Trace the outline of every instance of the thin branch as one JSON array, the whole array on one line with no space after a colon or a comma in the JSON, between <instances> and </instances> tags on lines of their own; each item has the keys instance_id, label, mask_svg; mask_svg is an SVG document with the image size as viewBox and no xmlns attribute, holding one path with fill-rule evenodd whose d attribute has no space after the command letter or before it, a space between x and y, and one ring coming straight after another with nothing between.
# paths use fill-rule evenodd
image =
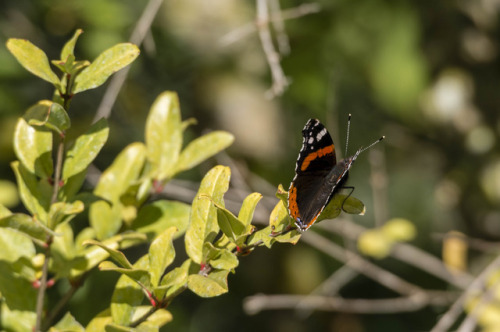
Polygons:
<instances>
[{"instance_id":1,"label":"thin branch","mask_svg":"<svg viewBox=\"0 0 500 332\"><path fill-rule=\"evenodd\" d=\"M408 264L412 265L453 285L462 289L464 289L472 282L473 277L464 272L454 274L450 273L441 260L414 246L406 243L399 243L394 245L394 247L390 255ZM357 239L366 229L366 228L344 219L345 220L338 220L334 223L322 223L317 226L353 239Z\"/></svg>"},{"instance_id":2,"label":"thin branch","mask_svg":"<svg viewBox=\"0 0 500 332\"><path fill-rule=\"evenodd\" d=\"M452 302L456 297L454 293L443 291L429 291L424 294L417 294L387 299L346 299L338 297L287 295L258 295L247 297L244 301L244 310L249 314L256 314L263 310L279 310L293 308L299 305L311 310L334 311L347 313L370 314L391 314L401 312L411 312L419 310L429 305L438 306L445 306Z\"/></svg>"},{"instance_id":3,"label":"thin branch","mask_svg":"<svg viewBox=\"0 0 500 332\"><path fill-rule=\"evenodd\" d=\"M299 6L283 10L279 14L279 16L275 15L271 15L269 22L273 22L280 20L285 20L294 19L311 14L318 13L322 7L317 3L307 3ZM238 41L244 38L253 33L257 30L257 26L255 22L251 22L244 25L238 28L233 30L222 37L219 41L219 46L225 47Z\"/></svg>"},{"instance_id":4,"label":"thin branch","mask_svg":"<svg viewBox=\"0 0 500 332\"><path fill-rule=\"evenodd\" d=\"M102 118L107 118L111 114L111 110L121 89L131 67L127 66L112 77L93 120L95 122ZM145 8L134 29L130 38L130 42L140 46L143 42L160 7L164 0L150 0Z\"/></svg>"},{"instance_id":5,"label":"thin branch","mask_svg":"<svg viewBox=\"0 0 500 332\"><path fill-rule=\"evenodd\" d=\"M269 0L270 7L271 13L271 18L277 17L275 19L271 19L271 23L273 24L274 29L276 32L276 37L278 45L279 53L283 55L288 55L290 52L290 46L288 37L285 31L285 28L281 10L279 0Z\"/></svg>"},{"instance_id":6,"label":"thin branch","mask_svg":"<svg viewBox=\"0 0 500 332\"><path fill-rule=\"evenodd\" d=\"M311 295L312 296L320 295L327 296L332 296L338 293L341 288L348 283L355 277L360 274L354 270L347 265L343 265L333 273L324 281L317 287L308 295L304 297L302 301L297 304L295 308L299 313L300 317L307 318L311 313L314 309L309 308L308 302Z\"/></svg>"},{"instance_id":7,"label":"thin branch","mask_svg":"<svg viewBox=\"0 0 500 332\"><path fill-rule=\"evenodd\" d=\"M52 236L48 234L47 238L44 256L44 262L42 268L42 275L40 281L37 297L36 306L36 320L34 330L36 332L42 331L41 329L42 325L42 321L44 304L45 294L47 286L48 273L49 267L49 262L51 254L50 245L52 241Z\"/></svg>"},{"instance_id":8,"label":"thin branch","mask_svg":"<svg viewBox=\"0 0 500 332\"><path fill-rule=\"evenodd\" d=\"M424 292L421 288L404 280L396 275L388 271L383 269L367 260L366 260L359 255L351 251L344 249L333 242L320 235L313 232L305 232L301 239L303 241L315 248L329 255L335 259L345 263L358 272L394 291L401 294L410 295Z\"/></svg>"},{"instance_id":9,"label":"thin branch","mask_svg":"<svg viewBox=\"0 0 500 332\"><path fill-rule=\"evenodd\" d=\"M500 256L496 256L498 257L486 267L470 284L467 288L462 294L454 303L450 308L441 318L431 331L432 332L444 332L448 331L458 318L462 312L465 301L472 295L480 291L485 283L486 279L490 276L492 272L496 271L500 266Z\"/></svg>"},{"instance_id":10,"label":"thin branch","mask_svg":"<svg viewBox=\"0 0 500 332\"><path fill-rule=\"evenodd\" d=\"M278 52L276 52L269 27L269 18L268 5L266 0L257 0L257 25L259 37L270 69L273 83L270 89L267 93L271 98L282 94L289 83L284 73L280 63L280 56Z\"/></svg>"}]
</instances>

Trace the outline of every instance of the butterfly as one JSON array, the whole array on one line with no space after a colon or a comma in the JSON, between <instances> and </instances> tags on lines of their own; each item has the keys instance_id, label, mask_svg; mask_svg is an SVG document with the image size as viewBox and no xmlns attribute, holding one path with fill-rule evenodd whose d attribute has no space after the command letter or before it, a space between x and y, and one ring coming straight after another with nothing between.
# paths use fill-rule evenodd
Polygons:
<instances>
[{"instance_id":1,"label":"butterfly","mask_svg":"<svg viewBox=\"0 0 500 332\"><path fill-rule=\"evenodd\" d=\"M302 129L303 143L296 163L295 174L288 192L288 210L291 217L295 220L295 224L300 232L304 232L311 227L334 196L344 185L347 180L349 171L359 154L382 140L384 136L365 148L358 149L353 155L341 160L337 163L335 148L332 138L323 124L318 119L310 119ZM347 138L349 136L350 120L351 116L349 113Z\"/></svg>"}]
</instances>

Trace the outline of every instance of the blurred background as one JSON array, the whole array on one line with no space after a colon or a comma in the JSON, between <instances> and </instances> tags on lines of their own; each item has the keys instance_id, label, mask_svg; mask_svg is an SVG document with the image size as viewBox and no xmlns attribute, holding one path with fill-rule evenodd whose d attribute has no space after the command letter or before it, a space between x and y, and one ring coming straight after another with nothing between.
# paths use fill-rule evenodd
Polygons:
<instances>
[{"instance_id":1,"label":"blurred background","mask_svg":"<svg viewBox=\"0 0 500 332\"><path fill-rule=\"evenodd\" d=\"M179 93L183 118L195 117L198 123L187 130L187 142L208 130L224 129L235 135L235 143L224 154L180 176L176 185L194 186L215 163L229 164L240 181L233 185L260 192L272 199L278 183L287 188L294 175L295 161L302 142L301 129L310 117L318 118L328 127L336 143L337 153L344 156L384 135L386 140L359 158L350 173L349 184L356 187L354 195L365 203L367 212L353 221L370 229L394 217L408 218L417 228L417 236L412 244L440 258L442 235L454 229L488 244L500 239L500 158L498 140L500 132L500 65L498 50L500 0L452 1L425 1L321 0L313 2L280 0L285 30L270 26L274 47L282 53L280 65L289 84L281 93L272 93L273 78L256 25L257 6L255 1L166 0L160 7L110 115L110 138L94 166L103 171L122 148L134 141L143 141L145 120L153 100L165 89ZM279 243L270 250L261 248L241 260L235 275L229 275L229 293L213 299L201 299L185 291L169 308L175 318L164 331L428 331L447 307L428 307L411 313L370 315L321 311L305 314L289 309L264 311L251 316L243 310L243 299L254 294L308 294L344 264L301 242L294 246ZM131 0L42 0L1 0L0 11L0 179L15 181L9 163L15 159L11 139L16 121L29 106L42 99L51 99L53 87L24 70L4 46L8 38L26 38L45 51L51 59L57 59L61 48L78 27L85 30L76 47L77 60L93 59L102 51L129 38L147 2ZM111 273L95 273L71 301L71 313L84 324L105 307L118 276ZM91 122L107 88L103 87L76 95L70 108L74 136L81 134ZM390 258L375 262L410 282L432 289L448 289L446 283ZM356 276L339 291L345 298L385 298L395 294L363 276ZM467 270L474 274L483 267L492 251L470 251ZM352 114L349 150L344 152L347 116ZM94 307L81 307L81 298L94 297ZM241 202L241 196L226 197ZM184 249L180 240L178 250Z\"/></svg>"}]
</instances>

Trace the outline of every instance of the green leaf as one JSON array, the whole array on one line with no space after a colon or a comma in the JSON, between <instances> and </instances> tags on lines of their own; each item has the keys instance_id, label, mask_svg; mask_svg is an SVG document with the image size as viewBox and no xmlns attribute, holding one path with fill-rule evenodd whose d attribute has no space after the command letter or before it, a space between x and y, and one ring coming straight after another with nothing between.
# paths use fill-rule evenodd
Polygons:
<instances>
[{"instance_id":1,"label":"green leaf","mask_svg":"<svg viewBox=\"0 0 500 332\"><path fill-rule=\"evenodd\" d=\"M180 155L176 167L175 173L190 169L207 159L228 147L234 140L234 136L229 133L222 131L215 131L198 138L189 143Z\"/></svg>"},{"instance_id":2,"label":"green leaf","mask_svg":"<svg viewBox=\"0 0 500 332\"><path fill-rule=\"evenodd\" d=\"M361 201L356 198L342 194L336 194L329 203L324 209L318 218L317 222L327 219L333 219L339 216L343 208L346 213L359 215L364 214L365 210L365 206Z\"/></svg>"},{"instance_id":3,"label":"green leaf","mask_svg":"<svg viewBox=\"0 0 500 332\"><path fill-rule=\"evenodd\" d=\"M185 245L188 256L195 262L199 264L203 263L201 258L204 256L203 247L205 242L212 242L215 238L219 230L217 219L217 214L216 209L213 205L212 201L224 207L223 194L228 190L230 175L230 168L222 166L216 166L207 173L201 182L200 187L192 205L192 210L190 218L190 224L186 232L185 239ZM203 196L208 196L212 199L210 200Z\"/></svg>"},{"instance_id":4,"label":"green leaf","mask_svg":"<svg viewBox=\"0 0 500 332\"><path fill-rule=\"evenodd\" d=\"M155 101L151 109L147 119L145 133L145 138L147 149L147 157L152 166L151 171L152 177L161 181L166 179L172 175L178 160L182 144L182 134L180 110L178 95L174 92L168 91L161 94Z\"/></svg>"},{"instance_id":5,"label":"green leaf","mask_svg":"<svg viewBox=\"0 0 500 332\"><path fill-rule=\"evenodd\" d=\"M271 234L273 231L271 226L267 226L266 228L261 229L258 231L249 236L247 242L248 245L254 245L262 241L262 242L267 248L271 248L272 246L276 241L275 237L271 236Z\"/></svg>"},{"instance_id":6,"label":"green leaf","mask_svg":"<svg viewBox=\"0 0 500 332\"><path fill-rule=\"evenodd\" d=\"M161 277L165 271L165 270L173 261L175 257L175 250L173 246L173 237L177 230L174 226L167 229L157 237L155 239L151 244L149 250L149 270L151 274L151 282L154 287L158 286Z\"/></svg>"},{"instance_id":7,"label":"green leaf","mask_svg":"<svg viewBox=\"0 0 500 332\"><path fill-rule=\"evenodd\" d=\"M105 330L105 326L108 324L112 323L112 321L111 312L109 308L101 312L90 321L86 327L85 331L88 332L101 332Z\"/></svg>"},{"instance_id":8,"label":"green leaf","mask_svg":"<svg viewBox=\"0 0 500 332\"><path fill-rule=\"evenodd\" d=\"M227 278L229 271L227 270L222 270L218 271L216 270L211 272L208 276L204 276L196 274L188 276L188 288L194 293L201 297L213 297L218 296L227 292L228 291Z\"/></svg>"},{"instance_id":9,"label":"green leaf","mask_svg":"<svg viewBox=\"0 0 500 332\"><path fill-rule=\"evenodd\" d=\"M230 251L226 249L219 249L217 256L209 261L210 266L211 266L216 269L221 270L226 270L231 271L235 269L239 264L238 257Z\"/></svg>"},{"instance_id":10,"label":"green leaf","mask_svg":"<svg viewBox=\"0 0 500 332\"><path fill-rule=\"evenodd\" d=\"M103 172L99 181L93 193L98 196L106 199L114 203L119 201L120 196L126 192L130 185L132 185L137 179L143 167L146 154L146 150L144 144L136 142L129 145L118 155L110 167L109 167Z\"/></svg>"},{"instance_id":11,"label":"green leaf","mask_svg":"<svg viewBox=\"0 0 500 332\"><path fill-rule=\"evenodd\" d=\"M183 290L187 287L187 282L189 273L189 269L191 265L192 261L188 259L179 267L174 269L166 274L161 280L160 286L155 288L154 293L157 298L161 299L165 298L170 299L170 297L174 296Z\"/></svg>"},{"instance_id":12,"label":"green leaf","mask_svg":"<svg viewBox=\"0 0 500 332\"><path fill-rule=\"evenodd\" d=\"M81 201L77 200L72 203L58 202L51 205L49 212L47 228L54 229L57 225L63 222L67 222L69 221L84 210L84 205Z\"/></svg>"},{"instance_id":13,"label":"green leaf","mask_svg":"<svg viewBox=\"0 0 500 332\"><path fill-rule=\"evenodd\" d=\"M144 294L140 286L133 280L126 275L122 275L119 279L116 285L112 296L111 305L111 314L113 318L113 322L120 325L128 326L133 320L134 314L138 306L143 302ZM147 255L143 255L134 265L134 268L144 270L148 270L149 261Z\"/></svg>"},{"instance_id":14,"label":"green leaf","mask_svg":"<svg viewBox=\"0 0 500 332\"><path fill-rule=\"evenodd\" d=\"M123 205L119 202L117 202L112 205L105 201L100 200L91 204L89 210L89 218L90 224L96 232L96 235L99 240L103 240L108 238L116 234L120 229L123 223L122 219L122 215Z\"/></svg>"},{"instance_id":15,"label":"green leaf","mask_svg":"<svg viewBox=\"0 0 500 332\"><path fill-rule=\"evenodd\" d=\"M28 123L31 126L44 126L49 129L61 134L70 127L71 123L68 115L64 108L59 104L49 100L42 100L33 106L29 108L23 117Z\"/></svg>"},{"instance_id":16,"label":"green leaf","mask_svg":"<svg viewBox=\"0 0 500 332\"><path fill-rule=\"evenodd\" d=\"M262 194L255 192L246 197L243 202L240 210L238 215L238 219L240 220L247 226L251 224L253 218L254 212L258 203L262 198Z\"/></svg>"},{"instance_id":17,"label":"green leaf","mask_svg":"<svg viewBox=\"0 0 500 332\"><path fill-rule=\"evenodd\" d=\"M63 180L66 180L86 170L101 150L107 140L109 132L109 128L106 119L103 118L92 125L86 133L78 137L72 147L66 153L62 174Z\"/></svg>"},{"instance_id":18,"label":"green leaf","mask_svg":"<svg viewBox=\"0 0 500 332\"><path fill-rule=\"evenodd\" d=\"M83 33L83 29L77 29L74 34L72 38L65 44L61 52L60 59L63 61L67 61L68 57L68 56L73 55L74 57L74 48L77 40L79 36Z\"/></svg>"},{"instance_id":19,"label":"green leaf","mask_svg":"<svg viewBox=\"0 0 500 332\"><path fill-rule=\"evenodd\" d=\"M84 330L83 326L68 312L67 312L63 318L54 326L50 328L49 332L83 332Z\"/></svg>"},{"instance_id":20,"label":"green leaf","mask_svg":"<svg viewBox=\"0 0 500 332\"><path fill-rule=\"evenodd\" d=\"M86 90L95 88L101 85L114 73L128 65L136 59L140 52L138 47L129 43L121 43L123 44L118 44L106 50L102 53L87 67L76 76L75 80L75 84L73 92L75 94Z\"/></svg>"},{"instance_id":21,"label":"green leaf","mask_svg":"<svg viewBox=\"0 0 500 332\"><path fill-rule=\"evenodd\" d=\"M6 303L2 302L0 308L1 324L3 331L32 331L34 325L36 321L36 313L33 311L28 311L10 310Z\"/></svg>"},{"instance_id":22,"label":"green leaf","mask_svg":"<svg viewBox=\"0 0 500 332\"><path fill-rule=\"evenodd\" d=\"M132 143L121 152L109 168L103 172L99 181L94 191L95 195L106 199L112 203L112 206L101 200L90 205L89 216L91 226L95 229L98 239L105 239L115 234L120 228L122 224L122 213L123 207L119 199L137 179L143 167L145 158L145 148L143 144L139 143Z\"/></svg>"},{"instance_id":23,"label":"green leaf","mask_svg":"<svg viewBox=\"0 0 500 332\"><path fill-rule=\"evenodd\" d=\"M215 205L217 209L217 221L220 228L225 235L234 243L236 243L237 238L241 235L245 233L247 228L245 224L237 218L228 210L222 207Z\"/></svg>"},{"instance_id":24,"label":"green leaf","mask_svg":"<svg viewBox=\"0 0 500 332\"><path fill-rule=\"evenodd\" d=\"M28 41L27 40L10 38L6 45L9 50L23 67L33 74L53 84L60 91L60 81L56 74L52 71L46 54L40 49Z\"/></svg>"},{"instance_id":25,"label":"green leaf","mask_svg":"<svg viewBox=\"0 0 500 332\"><path fill-rule=\"evenodd\" d=\"M50 197L51 186L43 180L39 182L34 174L30 172L21 164L17 161L11 163L11 166L15 174L19 189L19 193L22 201L26 208L39 220L46 224Z\"/></svg>"},{"instance_id":26,"label":"green leaf","mask_svg":"<svg viewBox=\"0 0 500 332\"><path fill-rule=\"evenodd\" d=\"M36 254L35 248L31 240L16 230L5 228L0 228L0 272L0 292L11 310L30 311L34 311L35 307L36 291L31 285L30 281L33 281L34 275L31 264L31 260ZM28 268L31 272L26 271Z\"/></svg>"},{"instance_id":27,"label":"green leaf","mask_svg":"<svg viewBox=\"0 0 500 332\"><path fill-rule=\"evenodd\" d=\"M123 253L115 249L109 247L100 242L92 240L88 240L83 244L88 245L95 245L100 247L108 252L112 259L116 261L120 266L126 269L132 269L132 265L128 260Z\"/></svg>"},{"instance_id":28,"label":"green leaf","mask_svg":"<svg viewBox=\"0 0 500 332\"><path fill-rule=\"evenodd\" d=\"M174 226L179 230L175 233L174 238L180 237L187 229L189 222L189 217L191 210L191 206L187 204L180 202L163 200L159 200L145 206L140 209L136 218L131 225L131 229L147 234L149 239L152 239L158 235L164 230L170 227Z\"/></svg>"},{"instance_id":29,"label":"green leaf","mask_svg":"<svg viewBox=\"0 0 500 332\"><path fill-rule=\"evenodd\" d=\"M48 178L52 175L53 169L52 154L52 133L48 130L44 128L30 126L25 119L20 118L16 126L14 133L14 150L19 160L26 168L29 172L33 173L42 178Z\"/></svg>"},{"instance_id":30,"label":"green leaf","mask_svg":"<svg viewBox=\"0 0 500 332\"><path fill-rule=\"evenodd\" d=\"M139 269L135 268L129 269L119 267L112 262L108 261L104 261L99 264L99 270L104 271L114 271L127 276L133 280L141 284L146 287L149 287L151 283L150 280L150 273L143 269Z\"/></svg>"},{"instance_id":31,"label":"green leaf","mask_svg":"<svg viewBox=\"0 0 500 332\"><path fill-rule=\"evenodd\" d=\"M74 267L71 272L71 277L75 278L81 275L83 272L88 271L110 256L109 253L98 246L90 246L92 247L87 247L82 251L78 251L79 256L82 258L82 263ZM121 246L123 248L144 242L146 240L146 236L139 233L132 232L128 233L123 233L104 240L101 243L108 248L117 249ZM86 243L88 238L92 232L85 232L86 234L80 239L80 233L74 246L79 246L79 243Z\"/></svg>"},{"instance_id":32,"label":"green leaf","mask_svg":"<svg viewBox=\"0 0 500 332\"><path fill-rule=\"evenodd\" d=\"M12 215L12 212L6 207L2 204L0 204L0 218L4 218L9 216ZM2 189L4 188L0 186L1 190Z\"/></svg>"},{"instance_id":33,"label":"green leaf","mask_svg":"<svg viewBox=\"0 0 500 332\"><path fill-rule=\"evenodd\" d=\"M293 222L291 217L289 216L287 208L284 203L280 200L272 211L270 217L270 225L273 232L279 232L283 231ZM273 238L278 242L285 243L289 243L296 244L300 238L301 235L302 234L295 230L290 231L282 235L277 236Z\"/></svg>"},{"instance_id":34,"label":"green leaf","mask_svg":"<svg viewBox=\"0 0 500 332\"><path fill-rule=\"evenodd\" d=\"M37 239L44 242L46 239L47 234L44 228L37 223L32 217L25 214L18 213L16 214L12 214L0 219L0 227L12 228L30 237L30 238Z\"/></svg>"},{"instance_id":35,"label":"green leaf","mask_svg":"<svg viewBox=\"0 0 500 332\"><path fill-rule=\"evenodd\" d=\"M56 236L54 236L54 240L51 246L51 253L52 259L51 270L56 272L57 278L65 278L70 276L72 268L79 262L75 258L76 252L74 242L74 236L72 228L68 223L63 223L58 225L55 229Z\"/></svg>"}]
</instances>

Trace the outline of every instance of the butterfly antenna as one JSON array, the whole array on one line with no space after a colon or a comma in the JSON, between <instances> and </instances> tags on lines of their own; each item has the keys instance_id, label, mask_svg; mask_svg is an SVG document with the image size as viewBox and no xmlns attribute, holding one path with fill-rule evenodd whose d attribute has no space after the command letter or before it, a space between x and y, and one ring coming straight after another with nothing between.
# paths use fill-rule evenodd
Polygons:
<instances>
[{"instance_id":1,"label":"butterfly antenna","mask_svg":"<svg viewBox=\"0 0 500 332\"><path fill-rule=\"evenodd\" d=\"M359 150L359 153L364 152L364 151L369 149L380 142L384 139L385 139L385 136L380 137L378 140L377 140L372 143L368 146Z\"/></svg>"},{"instance_id":2,"label":"butterfly antenna","mask_svg":"<svg viewBox=\"0 0 500 332\"><path fill-rule=\"evenodd\" d=\"M345 152L346 156L348 153L348 146L349 140L350 128L351 118L351 114L348 115L347 130L346 145Z\"/></svg>"}]
</instances>

